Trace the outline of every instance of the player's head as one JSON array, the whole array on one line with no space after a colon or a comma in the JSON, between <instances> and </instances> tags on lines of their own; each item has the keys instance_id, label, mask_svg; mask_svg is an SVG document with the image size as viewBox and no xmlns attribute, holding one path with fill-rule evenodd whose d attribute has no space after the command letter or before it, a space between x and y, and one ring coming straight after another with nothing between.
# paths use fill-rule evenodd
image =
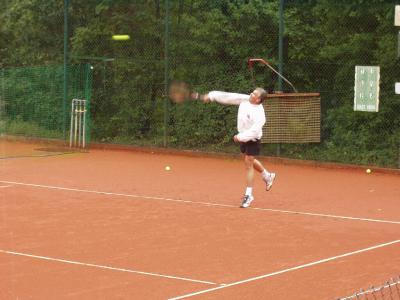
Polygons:
<instances>
[{"instance_id":1,"label":"player's head","mask_svg":"<svg viewBox=\"0 0 400 300\"><path fill-rule=\"evenodd\" d=\"M250 95L250 103L255 104L261 104L266 99L268 94L263 88L257 87Z\"/></svg>"}]
</instances>

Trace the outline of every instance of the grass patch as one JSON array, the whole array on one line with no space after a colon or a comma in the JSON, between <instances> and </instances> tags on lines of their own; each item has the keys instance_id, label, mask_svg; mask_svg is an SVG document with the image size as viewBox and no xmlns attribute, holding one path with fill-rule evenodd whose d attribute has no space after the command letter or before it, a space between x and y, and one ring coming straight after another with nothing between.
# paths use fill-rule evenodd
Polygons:
<instances>
[{"instance_id":1,"label":"grass patch","mask_svg":"<svg viewBox=\"0 0 400 300\"><path fill-rule=\"evenodd\" d=\"M52 130L44 128L35 123L32 123L19 120L7 120L0 123L0 134L14 135L30 137L37 137L53 139L64 139L63 132L58 130Z\"/></svg>"}]
</instances>

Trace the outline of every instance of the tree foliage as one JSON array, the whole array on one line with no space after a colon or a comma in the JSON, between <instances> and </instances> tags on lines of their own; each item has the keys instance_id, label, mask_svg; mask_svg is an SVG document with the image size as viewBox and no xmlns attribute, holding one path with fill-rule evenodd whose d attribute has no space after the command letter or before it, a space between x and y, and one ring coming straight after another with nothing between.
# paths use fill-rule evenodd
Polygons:
<instances>
[{"instance_id":1,"label":"tree foliage","mask_svg":"<svg viewBox=\"0 0 400 300\"><path fill-rule=\"evenodd\" d=\"M92 101L93 137L100 140L135 143L147 140L159 145L163 134L165 90L164 73L167 65L170 78L186 80L200 91L217 90L248 92L253 88L245 63L249 57L264 57L276 65L278 61L279 0L220 0L216 1L194 0L171 1L169 41L169 52L165 54L165 0L90 0L84 1L70 0L69 58L71 63L90 62L94 67L93 97ZM295 157L396 166L399 155L400 133L400 99L393 92L395 82L400 80L400 70L397 55L397 30L393 25L395 1L375 0L321 0L295 1L287 0L285 8L285 52L284 73L301 92L321 92L323 102L322 141L320 145L283 145L281 154ZM28 66L61 63L63 56L63 0L8 0L0 2L0 67ZM170 145L193 148L207 146L222 148L231 144L231 137L235 131L236 107L190 104L179 106L168 103L168 137ZM353 110L354 65L379 65L381 69L380 113L360 113ZM257 83L273 90L276 79L267 69L257 69ZM131 40L124 42L111 41L111 34L130 34ZM272 154L271 147L266 147L268 154Z\"/></svg>"}]
</instances>

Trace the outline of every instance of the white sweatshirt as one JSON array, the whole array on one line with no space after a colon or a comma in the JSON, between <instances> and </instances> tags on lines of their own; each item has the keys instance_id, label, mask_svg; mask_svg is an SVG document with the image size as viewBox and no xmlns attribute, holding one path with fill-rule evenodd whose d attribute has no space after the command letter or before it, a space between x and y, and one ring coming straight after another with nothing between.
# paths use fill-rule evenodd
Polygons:
<instances>
[{"instance_id":1,"label":"white sweatshirt","mask_svg":"<svg viewBox=\"0 0 400 300\"><path fill-rule=\"evenodd\" d=\"M262 128L266 121L264 109L262 104L251 104L249 101L250 96L245 94L232 93L217 91L213 91L208 94L211 102L217 102L223 104L239 105L237 120L237 128L239 133L237 136L239 141L242 142L254 141L262 137Z\"/></svg>"}]
</instances>

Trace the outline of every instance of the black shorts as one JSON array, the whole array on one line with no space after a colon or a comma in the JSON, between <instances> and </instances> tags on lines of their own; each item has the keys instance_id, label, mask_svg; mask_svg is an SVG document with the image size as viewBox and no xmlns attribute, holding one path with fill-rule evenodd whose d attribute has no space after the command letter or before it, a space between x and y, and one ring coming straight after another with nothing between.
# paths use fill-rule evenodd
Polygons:
<instances>
[{"instance_id":1,"label":"black shorts","mask_svg":"<svg viewBox=\"0 0 400 300\"><path fill-rule=\"evenodd\" d=\"M254 156L258 156L260 153L260 140L255 140L257 141L241 142L240 143L240 149L241 153L248 155Z\"/></svg>"}]
</instances>

